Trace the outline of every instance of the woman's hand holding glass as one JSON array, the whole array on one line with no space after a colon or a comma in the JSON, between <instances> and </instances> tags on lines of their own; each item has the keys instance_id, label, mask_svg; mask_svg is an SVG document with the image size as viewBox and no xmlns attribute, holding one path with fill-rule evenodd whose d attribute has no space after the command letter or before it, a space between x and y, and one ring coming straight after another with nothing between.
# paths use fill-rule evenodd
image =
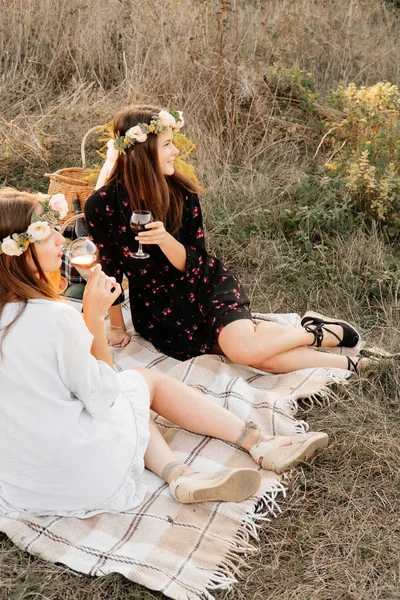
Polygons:
<instances>
[{"instance_id":1,"label":"woman's hand holding glass","mask_svg":"<svg viewBox=\"0 0 400 600\"><path fill-rule=\"evenodd\" d=\"M122 292L121 287L116 281L114 277L109 277L103 273L99 264L89 271L90 275L85 288L83 299L83 306L84 314L89 316L89 320L96 322L101 320L104 321L105 314ZM124 327L118 327L110 325L107 335L107 342L109 346L116 346L125 347L130 341L130 336Z\"/></svg>"},{"instance_id":2,"label":"woman's hand holding glass","mask_svg":"<svg viewBox=\"0 0 400 600\"><path fill-rule=\"evenodd\" d=\"M162 246L168 239L170 235L166 230L164 224L160 221L155 221L149 223L145 225L145 230L140 232L135 239L143 244L148 245L157 245Z\"/></svg>"},{"instance_id":3,"label":"woman's hand holding glass","mask_svg":"<svg viewBox=\"0 0 400 600\"><path fill-rule=\"evenodd\" d=\"M87 282L83 296L83 311L85 316L85 320L89 320L93 324L103 321L108 310L121 293L121 286L116 282L114 278L108 276L101 270L101 266L98 264L92 268Z\"/></svg>"},{"instance_id":4,"label":"woman's hand holding glass","mask_svg":"<svg viewBox=\"0 0 400 600\"><path fill-rule=\"evenodd\" d=\"M83 310L88 319L94 322L104 321L104 315L121 293L121 287L116 281L114 277L108 277L102 271L100 265L96 265L98 258L98 252L94 243L88 237L81 237L73 241L68 247L68 257L71 263L87 281L83 298ZM124 347L129 343L130 337L124 327L116 327L110 326L107 336L107 341L109 346L117 346Z\"/></svg>"},{"instance_id":5,"label":"woman's hand holding glass","mask_svg":"<svg viewBox=\"0 0 400 600\"><path fill-rule=\"evenodd\" d=\"M158 245L166 257L173 266L182 272L186 271L185 270L187 256L185 246L169 233L166 230L164 225L161 221L149 222L140 233L136 237L143 245Z\"/></svg>"}]
</instances>

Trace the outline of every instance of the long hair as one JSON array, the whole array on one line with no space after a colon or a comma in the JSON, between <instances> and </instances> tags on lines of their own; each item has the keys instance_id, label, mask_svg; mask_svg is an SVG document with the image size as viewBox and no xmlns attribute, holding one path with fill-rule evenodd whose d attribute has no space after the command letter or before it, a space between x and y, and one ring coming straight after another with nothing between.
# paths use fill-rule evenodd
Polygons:
<instances>
[{"instance_id":1,"label":"long hair","mask_svg":"<svg viewBox=\"0 0 400 600\"><path fill-rule=\"evenodd\" d=\"M1 331L0 344L0 357L2 343L9 330L25 310L27 303L29 299L42 299L59 300L58 295L44 273L37 257L34 244L29 244L27 249L21 256L10 256L4 253L0 253L0 319L3 312L4 307L8 302L19 301L21 305L14 319ZM0 241L14 233L21 233L27 230L30 224L32 214L38 206L39 196L30 193L20 192L11 188L2 188L0 192ZM39 275L35 275L26 260L31 257Z\"/></svg>"},{"instance_id":2,"label":"long hair","mask_svg":"<svg viewBox=\"0 0 400 600\"><path fill-rule=\"evenodd\" d=\"M183 174L177 171L172 176L164 176L160 170L157 151L157 135L149 133L145 142L138 143L126 149L124 154L119 155L108 182L117 181L122 181L127 190L133 210L149 210L155 219L163 222L169 232L174 233L178 230L182 222L183 202L183 195L185 191L198 193L204 190ZM159 113L161 108L152 106L126 106L114 117L113 126L114 134L124 135L128 129L140 123L150 124L152 117Z\"/></svg>"}]
</instances>

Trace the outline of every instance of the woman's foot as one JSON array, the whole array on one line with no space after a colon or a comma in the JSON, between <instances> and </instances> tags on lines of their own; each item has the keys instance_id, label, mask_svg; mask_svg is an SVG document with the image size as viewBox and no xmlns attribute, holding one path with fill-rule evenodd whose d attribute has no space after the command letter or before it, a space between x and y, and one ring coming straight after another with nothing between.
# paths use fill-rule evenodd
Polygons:
<instances>
[{"instance_id":1,"label":"woman's foot","mask_svg":"<svg viewBox=\"0 0 400 600\"><path fill-rule=\"evenodd\" d=\"M235 469L228 469L215 473L197 472L183 464L176 463L172 463L164 469L163 477L169 484L170 493L177 500L182 503L212 502L219 501L240 502L252 496L259 488L261 481L261 477L258 471L254 469L245 468Z\"/></svg>"},{"instance_id":2,"label":"woman's foot","mask_svg":"<svg viewBox=\"0 0 400 600\"><path fill-rule=\"evenodd\" d=\"M355 357L345 357L347 360L347 370L360 375L367 371L374 366L378 365L383 362L384 364L389 362L394 363L400 361L400 353L391 354L384 350L377 348L365 348L360 350L359 354Z\"/></svg>"},{"instance_id":3,"label":"woman's foot","mask_svg":"<svg viewBox=\"0 0 400 600\"><path fill-rule=\"evenodd\" d=\"M258 465L267 470L271 470L279 474L293 467L300 462L304 460L308 460L318 450L326 447L328 443L328 438L327 434L320 432L311 432L293 437L287 436L267 436L263 434L256 424L250 421L246 421L242 433L235 443L248 451Z\"/></svg>"},{"instance_id":4,"label":"woman's foot","mask_svg":"<svg viewBox=\"0 0 400 600\"><path fill-rule=\"evenodd\" d=\"M355 347L359 342L360 338L359 334L354 327L347 322L328 317L310 311L305 314L301 320L301 324L307 332L313 335L314 339L311 346L322 347L336 347L334 346Z\"/></svg>"},{"instance_id":5,"label":"woman's foot","mask_svg":"<svg viewBox=\"0 0 400 600\"><path fill-rule=\"evenodd\" d=\"M249 452L255 461L264 469L273 471L278 474L280 474L292 468L302 461L308 460L314 455L316 451L325 448L328 444L328 435L322 432L308 432L308 433L291 437L289 438L291 442L290 445L280 445L279 437L267 441L263 441L250 448Z\"/></svg>"},{"instance_id":6,"label":"woman's foot","mask_svg":"<svg viewBox=\"0 0 400 600\"><path fill-rule=\"evenodd\" d=\"M357 356L358 357L354 357L346 356L347 364L347 370L353 373L360 375L371 363L370 359Z\"/></svg>"}]
</instances>

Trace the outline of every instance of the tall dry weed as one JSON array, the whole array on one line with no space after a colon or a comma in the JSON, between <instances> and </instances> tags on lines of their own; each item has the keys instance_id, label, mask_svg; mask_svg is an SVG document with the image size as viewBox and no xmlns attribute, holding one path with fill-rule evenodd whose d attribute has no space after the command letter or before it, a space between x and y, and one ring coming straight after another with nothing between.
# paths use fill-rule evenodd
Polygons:
<instances>
[{"instance_id":1,"label":"tall dry weed","mask_svg":"<svg viewBox=\"0 0 400 600\"><path fill-rule=\"evenodd\" d=\"M60 105L69 105L90 120L90 106L100 100L106 119L123 103L144 101L179 107L185 111L193 137L199 140L199 155L228 164L249 162L267 150L271 140L271 98L267 97L263 76L267 68L277 60L289 66L298 65L313 72L318 85L323 91L340 83L370 83L382 78L396 82L399 78L399 32L394 12L378 0L296 0L256 0L245 2L235 0L146 0L13 0L3 0L0 27L0 54L2 58L0 77L0 110L6 121L29 114L42 115ZM115 103L107 103L106 96L111 92Z\"/></svg>"}]
</instances>

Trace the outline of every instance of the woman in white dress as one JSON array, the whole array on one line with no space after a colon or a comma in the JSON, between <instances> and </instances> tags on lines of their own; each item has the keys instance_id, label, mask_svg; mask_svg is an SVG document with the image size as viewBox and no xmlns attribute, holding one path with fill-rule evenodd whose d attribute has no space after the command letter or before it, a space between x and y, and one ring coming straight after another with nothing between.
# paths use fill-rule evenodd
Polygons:
<instances>
[{"instance_id":1,"label":"woman in white dress","mask_svg":"<svg viewBox=\"0 0 400 600\"><path fill-rule=\"evenodd\" d=\"M138 368L118 373L114 372L105 332L104 320L106 312L121 292L120 286L104 274L98 264L91 272L83 299L83 317L55 293L45 274L59 268L61 264L63 237L53 226L66 212L66 202L62 195L43 197L6 188L0 191L0 513L7 514L24 511L37 515L69 515L88 517L101 512L124 512L142 503L146 491L138 480L145 466L166 481L174 498L181 502L224 501L242 501L255 493L261 483L258 469L230 469L214 474L197 472L185 465L173 454L150 417L150 409L183 428L234 443L247 450L260 467L282 473L327 445L328 439L326 433L312 432L294 437L266 436L253 422L245 422L179 381L154 372Z\"/></svg>"}]
</instances>

